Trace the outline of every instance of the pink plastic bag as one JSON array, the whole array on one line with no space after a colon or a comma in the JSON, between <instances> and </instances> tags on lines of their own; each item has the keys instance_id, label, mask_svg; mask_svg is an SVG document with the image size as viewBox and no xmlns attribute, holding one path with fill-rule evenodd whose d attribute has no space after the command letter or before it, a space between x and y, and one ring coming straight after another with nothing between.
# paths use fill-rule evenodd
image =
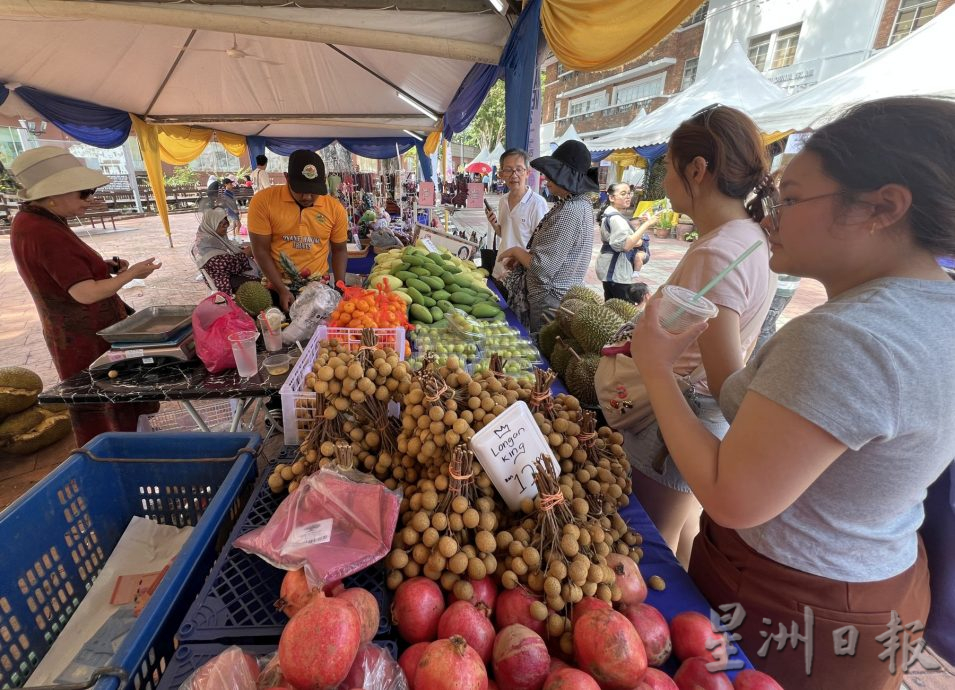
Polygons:
<instances>
[{"instance_id":1,"label":"pink plastic bag","mask_svg":"<svg viewBox=\"0 0 955 690\"><path fill-rule=\"evenodd\" d=\"M201 301L192 314L192 321L197 355L211 374L237 368L228 335L240 331L255 331L257 327L251 317L237 305L229 295L218 291Z\"/></svg>"},{"instance_id":2,"label":"pink plastic bag","mask_svg":"<svg viewBox=\"0 0 955 690\"><path fill-rule=\"evenodd\" d=\"M305 478L297 489L283 501L267 524L236 539L234 546L261 557L275 567L287 570L305 569L306 579L313 586L320 587L362 570L383 558L390 550L398 517L401 496L374 478L361 472L326 469Z\"/></svg>"},{"instance_id":3,"label":"pink plastic bag","mask_svg":"<svg viewBox=\"0 0 955 690\"><path fill-rule=\"evenodd\" d=\"M372 643L367 643L360 648L345 680L338 686L338 690L352 690L358 688L365 690L408 690L408 684L403 671L389 651Z\"/></svg>"},{"instance_id":4,"label":"pink plastic bag","mask_svg":"<svg viewBox=\"0 0 955 690\"><path fill-rule=\"evenodd\" d=\"M245 653L238 646L232 646L200 667L180 685L180 690L256 690L259 673L258 663L254 657Z\"/></svg>"},{"instance_id":5,"label":"pink plastic bag","mask_svg":"<svg viewBox=\"0 0 955 690\"><path fill-rule=\"evenodd\" d=\"M248 227L244 225L240 225L238 232L239 236L247 236L248 234Z\"/></svg>"}]
</instances>

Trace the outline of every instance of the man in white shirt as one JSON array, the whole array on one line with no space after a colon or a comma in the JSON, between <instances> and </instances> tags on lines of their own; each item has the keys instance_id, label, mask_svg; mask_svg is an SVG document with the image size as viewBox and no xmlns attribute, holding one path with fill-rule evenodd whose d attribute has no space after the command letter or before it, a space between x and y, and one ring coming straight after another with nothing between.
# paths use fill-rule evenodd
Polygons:
<instances>
[{"instance_id":1,"label":"man in white shirt","mask_svg":"<svg viewBox=\"0 0 955 690\"><path fill-rule=\"evenodd\" d=\"M256 167L252 174L253 194L257 193L269 187L270 183L269 175L266 170L268 160L265 155L260 154L256 156Z\"/></svg>"},{"instance_id":2,"label":"man in white shirt","mask_svg":"<svg viewBox=\"0 0 955 690\"><path fill-rule=\"evenodd\" d=\"M548 205L544 198L529 188L527 184L529 154L520 149L509 149L501 155L498 174L508 187L509 193L500 199L496 215L486 204L485 212L489 222L497 238L497 250L502 252L512 247L526 248L533 232L548 210ZM503 291L502 280L508 271L499 260L493 267L492 276L499 289Z\"/></svg>"}]
</instances>

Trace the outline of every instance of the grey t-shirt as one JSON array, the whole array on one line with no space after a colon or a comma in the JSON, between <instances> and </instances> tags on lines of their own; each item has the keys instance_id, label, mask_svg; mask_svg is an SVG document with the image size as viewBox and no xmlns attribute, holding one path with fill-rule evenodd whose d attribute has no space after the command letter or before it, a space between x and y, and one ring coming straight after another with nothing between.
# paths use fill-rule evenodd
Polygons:
<instances>
[{"instance_id":1,"label":"grey t-shirt","mask_svg":"<svg viewBox=\"0 0 955 690\"><path fill-rule=\"evenodd\" d=\"M760 526L739 530L741 538L759 553L798 570L842 581L861 582L888 579L913 565L917 555L916 531L924 518L922 505L927 488L955 458L955 396L951 393L955 372L955 282L884 278L858 286L785 325L743 369L726 380L719 398L724 415L732 422L748 389L760 393L829 432L849 448L787 510Z\"/></svg>"}]
</instances>

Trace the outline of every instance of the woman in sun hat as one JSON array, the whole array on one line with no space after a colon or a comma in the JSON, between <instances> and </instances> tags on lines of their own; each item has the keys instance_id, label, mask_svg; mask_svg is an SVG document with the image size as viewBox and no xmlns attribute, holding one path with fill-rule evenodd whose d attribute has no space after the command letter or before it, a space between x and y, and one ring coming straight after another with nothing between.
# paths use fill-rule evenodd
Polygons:
<instances>
[{"instance_id":1,"label":"woman in sun hat","mask_svg":"<svg viewBox=\"0 0 955 690\"><path fill-rule=\"evenodd\" d=\"M147 277L160 266L151 258L133 265L116 257L107 261L77 237L68 224L67 219L83 215L89 207L96 188L109 183L110 179L99 172L86 168L80 160L59 147L40 147L21 153L10 166L23 202L12 223L11 249L19 273L31 294L40 317L44 337L60 377L65 379L87 367L110 346L96 332L125 318L132 312L116 294L121 288L134 279ZM78 446L104 431L135 430L138 415L146 410L155 411L155 404L90 405L69 406L74 432Z\"/></svg>"},{"instance_id":2,"label":"woman in sun hat","mask_svg":"<svg viewBox=\"0 0 955 690\"><path fill-rule=\"evenodd\" d=\"M526 249L514 246L498 255L499 260L517 267L507 276L508 304L533 336L551 319L563 296L571 286L583 283L592 255L594 228L593 206L589 194L599 190L599 185L588 172L591 166L590 151L580 141L567 141L559 146L551 156L545 156L532 160L530 165L546 177L550 193L559 199L534 230Z\"/></svg>"}]
</instances>

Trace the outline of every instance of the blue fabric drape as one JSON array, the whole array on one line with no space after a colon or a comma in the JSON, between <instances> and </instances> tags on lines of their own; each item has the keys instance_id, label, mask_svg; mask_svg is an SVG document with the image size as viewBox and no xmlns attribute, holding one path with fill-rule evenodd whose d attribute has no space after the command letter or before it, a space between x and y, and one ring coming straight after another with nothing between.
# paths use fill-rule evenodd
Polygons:
<instances>
[{"instance_id":1,"label":"blue fabric drape","mask_svg":"<svg viewBox=\"0 0 955 690\"><path fill-rule=\"evenodd\" d=\"M591 151L591 156L592 162L598 163L597 162L601 161L612 153L613 153L613 150L608 150L606 151Z\"/></svg>"},{"instance_id":2,"label":"blue fabric drape","mask_svg":"<svg viewBox=\"0 0 955 690\"><path fill-rule=\"evenodd\" d=\"M422 173L422 179L426 181L433 181L433 170L431 160L431 158L424 153L424 141L416 142L415 147Z\"/></svg>"},{"instance_id":3,"label":"blue fabric drape","mask_svg":"<svg viewBox=\"0 0 955 690\"><path fill-rule=\"evenodd\" d=\"M369 137L367 138L339 138L338 142L348 151L357 155L377 159L387 159L396 156L396 148L402 154L412 148L416 140L409 137Z\"/></svg>"},{"instance_id":4,"label":"blue fabric drape","mask_svg":"<svg viewBox=\"0 0 955 690\"><path fill-rule=\"evenodd\" d=\"M247 138L247 144L252 160L266 148L279 155L288 156L296 150L303 149L317 151L331 144L335 139L331 137L325 138L291 137L264 137L254 136Z\"/></svg>"},{"instance_id":5,"label":"blue fabric drape","mask_svg":"<svg viewBox=\"0 0 955 690\"><path fill-rule=\"evenodd\" d=\"M9 94L9 91L4 84L0 84L0 106L4 103L7 98Z\"/></svg>"},{"instance_id":6,"label":"blue fabric drape","mask_svg":"<svg viewBox=\"0 0 955 690\"><path fill-rule=\"evenodd\" d=\"M468 73L452 99L444 115L443 136L449 141L455 133L463 131L469 124L474 117L494 83L500 78L501 68L497 65L475 64Z\"/></svg>"},{"instance_id":7,"label":"blue fabric drape","mask_svg":"<svg viewBox=\"0 0 955 690\"><path fill-rule=\"evenodd\" d=\"M669 145L666 142L664 143L646 146L634 147L635 152L651 163L665 154Z\"/></svg>"},{"instance_id":8,"label":"blue fabric drape","mask_svg":"<svg viewBox=\"0 0 955 690\"><path fill-rule=\"evenodd\" d=\"M516 23L502 54L500 65L504 70L505 90L505 147L527 149L529 141L531 102L534 80L539 79L537 63L538 44L540 33L540 13L542 0L531 0L523 10Z\"/></svg>"},{"instance_id":9,"label":"blue fabric drape","mask_svg":"<svg viewBox=\"0 0 955 690\"><path fill-rule=\"evenodd\" d=\"M114 148L123 144L129 136L132 122L127 112L63 96L52 94L27 86L21 86L16 89L16 94L47 120L61 130L82 143L102 148Z\"/></svg>"},{"instance_id":10,"label":"blue fabric drape","mask_svg":"<svg viewBox=\"0 0 955 690\"><path fill-rule=\"evenodd\" d=\"M247 136L246 141L250 160L253 164L258 155L264 155L266 151L266 138L259 136Z\"/></svg>"}]
</instances>

